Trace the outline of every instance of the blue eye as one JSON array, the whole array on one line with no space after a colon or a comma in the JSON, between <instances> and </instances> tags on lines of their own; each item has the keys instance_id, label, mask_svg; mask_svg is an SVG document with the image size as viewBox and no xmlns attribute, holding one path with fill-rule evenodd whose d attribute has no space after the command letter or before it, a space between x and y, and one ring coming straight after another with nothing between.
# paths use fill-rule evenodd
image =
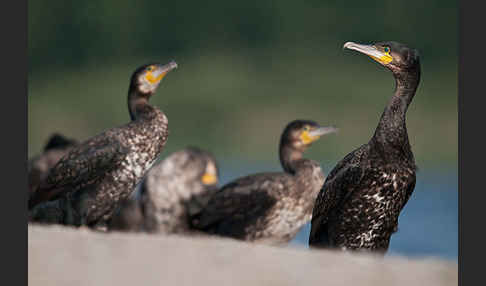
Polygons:
<instances>
[{"instance_id":1,"label":"blue eye","mask_svg":"<svg viewBox=\"0 0 486 286\"><path fill-rule=\"evenodd\" d=\"M387 45L385 48L384 46L384 51L385 53L389 53L390 51L390 49Z\"/></svg>"}]
</instances>

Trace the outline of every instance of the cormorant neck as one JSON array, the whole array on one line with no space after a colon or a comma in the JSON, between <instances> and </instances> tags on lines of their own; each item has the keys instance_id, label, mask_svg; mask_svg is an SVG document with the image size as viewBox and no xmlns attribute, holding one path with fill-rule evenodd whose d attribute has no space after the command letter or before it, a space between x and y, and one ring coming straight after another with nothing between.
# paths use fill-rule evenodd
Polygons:
<instances>
[{"instance_id":1,"label":"cormorant neck","mask_svg":"<svg viewBox=\"0 0 486 286\"><path fill-rule=\"evenodd\" d=\"M400 106L401 106L405 114L416 92L420 79L420 65L418 64L405 71L401 71L393 72L396 84L395 87L395 92L389 105L393 102L393 98L400 98L402 101Z\"/></svg>"},{"instance_id":2,"label":"cormorant neck","mask_svg":"<svg viewBox=\"0 0 486 286\"><path fill-rule=\"evenodd\" d=\"M280 160L282 167L284 171L291 174L295 174L298 162L303 159L303 151L299 150L294 147L289 145L290 144L285 144L285 142L281 142L279 150Z\"/></svg>"},{"instance_id":3,"label":"cormorant neck","mask_svg":"<svg viewBox=\"0 0 486 286\"><path fill-rule=\"evenodd\" d=\"M148 102L151 95L150 93L144 94L146 93L142 93L135 88L130 88L129 94L128 97L128 107L130 115L131 120L134 121L141 117L141 116L148 111L146 110L151 108L151 107Z\"/></svg>"},{"instance_id":4,"label":"cormorant neck","mask_svg":"<svg viewBox=\"0 0 486 286\"><path fill-rule=\"evenodd\" d=\"M394 94L390 100L382 115L372 140L373 140L381 145L402 149L403 148L410 148L408 140L408 136L406 126L406 114L408 107L414 96L420 80L420 66L417 64L416 66L411 68L406 71L394 71L393 73L396 83Z\"/></svg>"}]
</instances>

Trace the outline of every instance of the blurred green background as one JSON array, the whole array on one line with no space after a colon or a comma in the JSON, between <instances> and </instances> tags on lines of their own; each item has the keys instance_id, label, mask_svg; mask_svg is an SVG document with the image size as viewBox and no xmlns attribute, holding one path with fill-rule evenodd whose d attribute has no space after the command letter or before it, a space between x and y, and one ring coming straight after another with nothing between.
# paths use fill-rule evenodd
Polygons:
<instances>
[{"instance_id":1,"label":"blurred green background","mask_svg":"<svg viewBox=\"0 0 486 286\"><path fill-rule=\"evenodd\" d=\"M457 83L457 1L418 1L269 1L126 1L122 0L84 1L29 1L28 22L29 81L28 92L28 157L39 153L52 131L82 140L114 126L126 123L129 119L126 102L130 74L140 65L153 61L165 63L174 58L180 67L166 77L151 102L167 113L171 132L163 156L187 145L195 145L210 150L222 161L255 163L272 162L277 166L277 148L280 134L287 123L295 119L312 119L324 124L334 124L340 128L340 133L322 139L308 151L307 156L331 166L349 152L369 140L394 88L394 80L390 73L364 55L341 49L345 41L369 42L387 40L403 42L421 51L422 79L407 116L407 127L417 163L421 168L451 166L455 168L458 154Z\"/></svg>"}]
</instances>

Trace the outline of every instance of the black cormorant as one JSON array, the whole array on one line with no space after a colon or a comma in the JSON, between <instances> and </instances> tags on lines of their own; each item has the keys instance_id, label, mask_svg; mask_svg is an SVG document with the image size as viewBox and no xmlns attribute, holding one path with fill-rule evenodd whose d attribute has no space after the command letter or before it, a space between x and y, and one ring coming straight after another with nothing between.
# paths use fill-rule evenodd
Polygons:
<instances>
[{"instance_id":1,"label":"black cormorant","mask_svg":"<svg viewBox=\"0 0 486 286\"><path fill-rule=\"evenodd\" d=\"M371 250L385 253L388 248L391 235L397 230L399 214L409 199L414 189L416 178L416 166L409 142L405 120L407 109L414 96L420 80L420 69L419 56L417 51L397 42L381 42L370 45L364 45L348 42L343 47L366 54L391 71L396 81L395 92L384 111L373 136L370 141L347 155L335 166L328 176L317 198L313 212L309 242L310 246L356 250Z\"/></svg>"},{"instance_id":2,"label":"black cormorant","mask_svg":"<svg viewBox=\"0 0 486 286\"><path fill-rule=\"evenodd\" d=\"M335 127L321 127L315 121L301 120L296 120L287 125L281 136L279 149L280 161L285 172L261 173L247 176L238 179L225 185L211 197L206 207L192 217L191 222L193 228L206 233L235 238L242 240L272 244L280 244L289 242L310 218L315 199L324 181L325 177L318 162L303 158L303 151L322 135L337 131Z\"/></svg>"},{"instance_id":3,"label":"black cormorant","mask_svg":"<svg viewBox=\"0 0 486 286\"><path fill-rule=\"evenodd\" d=\"M168 72L178 66L173 61L165 65L157 64L148 64L137 69L132 75L129 87L128 98L128 106L131 122L119 127L112 128L76 146L53 167L47 178L39 187L29 201L29 210L40 203L61 198L67 200L63 204L68 206L64 223L68 224L93 226L99 223L103 224L109 219L118 203L130 195L139 181L161 152L168 136L168 119L162 111L149 104L149 100L158 87L161 80Z\"/></svg>"},{"instance_id":4,"label":"black cormorant","mask_svg":"<svg viewBox=\"0 0 486 286\"><path fill-rule=\"evenodd\" d=\"M191 214L200 210L207 202L211 194L217 190L218 176L218 170L215 158L210 153L195 147L189 147L173 153L148 171L141 184L140 193L126 201L114 215L109 227L114 230L129 231L141 231L171 233L190 233L188 219Z\"/></svg>"},{"instance_id":5,"label":"black cormorant","mask_svg":"<svg viewBox=\"0 0 486 286\"><path fill-rule=\"evenodd\" d=\"M77 140L64 137L63 135L57 133L53 133L50 137L41 154L31 158L28 162L28 174L29 196L35 191L41 182L45 180L51 168L65 155L76 145L78 144Z\"/></svg>"}]
</instances>

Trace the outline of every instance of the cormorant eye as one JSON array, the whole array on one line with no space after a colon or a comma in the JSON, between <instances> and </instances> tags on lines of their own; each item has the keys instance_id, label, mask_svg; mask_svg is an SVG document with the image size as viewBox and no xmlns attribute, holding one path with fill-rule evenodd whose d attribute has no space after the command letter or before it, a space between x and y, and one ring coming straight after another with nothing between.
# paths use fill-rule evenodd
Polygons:
<instances>
[{"instance_id":1,"label":"cormorant eye","mask_svg":"<svg viewBox=\"0 0 486 286\"><path fill-rule=\"evenodd\" d=\"M304 131L309 131L310 129L310 127L309 126L305 126L304 129Z\"/></svg>"},{"instance_id":2,"label":"cormorant eye","mask_svg":"<svg viewBox=\"0 0 486 286\"><path fill-rule=\"evenodd\" d=\"M149 71L153 71L153 66L150 66L146 69Z\"/></svg>"},{"instance_id":3,"label":"cormorant eye","mask_svg":"<svg viewBox=\"0 0 486 286\"><path fill-rule=\"evenodd\" d=\"M387 53L391 52L390 51L390 47L386 46L384 48L384 52Z\"/></svg>"}]
</instances>

